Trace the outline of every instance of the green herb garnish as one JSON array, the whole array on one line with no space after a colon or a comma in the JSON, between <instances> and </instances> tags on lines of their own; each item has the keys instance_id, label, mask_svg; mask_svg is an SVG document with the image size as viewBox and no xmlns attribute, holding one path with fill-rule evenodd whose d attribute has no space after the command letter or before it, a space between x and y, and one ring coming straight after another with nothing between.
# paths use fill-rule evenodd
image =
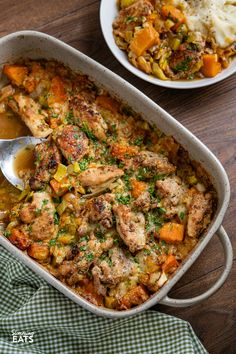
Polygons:
<instances>
[{"instance_id":1,"label":"green herb garnish","mask_svg":"<svg viewBox=\"0 0 236 354\"><path fill-rule=\"evenodd\" d=\"M91 253L90 253L85 256L87 261L89 262L93 261L94 257L95 256Z\"/></svg>"},{"instance_id":2,"label":"green herb garnish","mask_svg":"<svg viewBox=\"0 0 236 354\"><path fill-rule=\"evenodd\" d=\"M186 59L185 59L174 67L173 70L177 72L180 72L189 70L189 66L191 62L194 59L190 57L186 57Z\"/></svg>"},{"instance_id":3,"label":"green herb garnish","mask_svg":"<svg viewBox=\"0 0 236 354\"><path fill-rule=\"evenodd\" d=\"M56 212L54 212L54 223L55 225L59 225L59 214Z\"/></svg>"},{"instance_id":4,"label":"green herb garnish","mask_svg":"<svg viewBox=\"0 0 236 354\"><path fill-rule=\"evenodd\" d=\"M116 200L118 203L126 205L130 203L131 199L131 196L129 195L123 196L125 195L118 195L120 196L116 196Z\"/></svg>"},{"instance_id":5,"label":"green herb garnish","mask_svg":"<svg viewBox=\"0 0 236 354\"><path fill-rule=\"evenodd\" d=\"M95 136L91 131L88 126L84 121L83 124L81 128L81 129L87 136L87 137L93 141L96 141L97 140Z\"/></svg>"}]
</instances>

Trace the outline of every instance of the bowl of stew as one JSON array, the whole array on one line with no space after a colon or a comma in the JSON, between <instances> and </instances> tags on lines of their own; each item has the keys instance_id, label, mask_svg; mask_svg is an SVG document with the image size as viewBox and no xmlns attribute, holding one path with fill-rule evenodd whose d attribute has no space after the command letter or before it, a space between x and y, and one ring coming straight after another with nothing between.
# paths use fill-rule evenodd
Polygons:
<instances>
[{"instance_id":1,"label":"bowl of stew","mask_svg":"<svg viewBox=\"0 0 236 354\"><path fill-rule=\"evenodd\" d=\"M215 292L225 281L232 265L232 250L230 242L221 225L229 201L229 184L224 169L214 155L195 137L166 112L129 84L102 66L66 44L47 35L31 31L23 31L2 38L0 56L4 81L1 90L1 99L3 120L17 119L20 126L19 134L29 134L47 139L28 152L33 163L18 167L18 172L25 182L25 189L20 193L2 179L0 191L4 197L0 206L2 210L0 244L61 292L80 305L96 314L112 318L129 316L143 311L159 301L173 306L188 306L203 300ZM167 297L167 293L200 254L216 231L224 246L226 257L225 270L214 286L205 293L193 299L175 300ZM7 196L11 191L11 200ZM13 130L11 125L9 135Z\"/></svg>"},{"instance_id":2,"label":"bowl of stew","mask_svg":"<svg viewBox=\"0 0 236 354\"><path fill-rule=\"evenodd\" d=\"M171 88L184 89L208 86L224 79L236 72L236 65L235 56L236 50L236 44L235 21L229 11L236 11L234 6L224 5L222 9L214 1L207 7L204 2L168 1L132 0L108 1L102 0L100 10L100 19L101 27L106 43L115 57L124 67L135 75L150 83ZM226 11L224 18L219 17Z\"/></svg>"}]
</instances>

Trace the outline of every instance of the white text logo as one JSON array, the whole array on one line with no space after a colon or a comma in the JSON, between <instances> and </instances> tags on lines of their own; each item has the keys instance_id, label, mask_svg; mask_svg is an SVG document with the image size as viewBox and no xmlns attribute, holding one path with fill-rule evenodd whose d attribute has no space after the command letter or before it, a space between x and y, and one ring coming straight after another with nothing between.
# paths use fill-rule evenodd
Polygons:
<instances>
[{"instance_id":1,"label":"white text logo","mask_svg":"<svg viewBox=\"0 0 236 354\"><path fill-rule=\"evenodd\" d=\"M33 340L34 332L20 332L13 329L12 332L12 342L15 343L33 343Z\"/></svg>"}]
</instances>

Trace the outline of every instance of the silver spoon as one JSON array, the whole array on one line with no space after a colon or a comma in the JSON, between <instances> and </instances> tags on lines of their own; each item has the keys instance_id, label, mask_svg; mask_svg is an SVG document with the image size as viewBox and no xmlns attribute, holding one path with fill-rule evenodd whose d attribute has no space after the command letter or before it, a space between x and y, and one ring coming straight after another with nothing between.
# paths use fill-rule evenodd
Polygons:
<instances>
[{"instance_id":1,"label":"silver spoon","mask_svg":"<svg viewBox=\"0 0 236 354\"><path fill-rule=\"evenodd\" d=\"M25 148L30 145L35 145L40 143L46 139L41 139L28 136L26 137L21 137L14 139L0 139L0 167L5 178L13 185L18 189L23 190L24 186L23 180L19 178L14 168L15 158L17 154L21 149Z\"/></svg>"}]
</instances>

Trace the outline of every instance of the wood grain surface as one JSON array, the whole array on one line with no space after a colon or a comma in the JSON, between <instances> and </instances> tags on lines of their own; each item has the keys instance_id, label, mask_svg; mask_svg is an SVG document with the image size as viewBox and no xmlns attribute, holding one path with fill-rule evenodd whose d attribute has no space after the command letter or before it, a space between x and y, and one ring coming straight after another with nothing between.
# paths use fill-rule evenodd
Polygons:
<instances>
[{"instance_id":1,"label":"wood grain surface","mask_svg":"<svg viewBox=\"0 0 236 354\"><path fill-rule=\"evenodd\" d=\"M236 247L236 239L235 235L236 227L236 75L229 78L211 87L185 91L171 90L155 86L138 79L121 66L112 55L103 39L99 22L99 12L100 0L29 0L17 1L1 0L0 23L0 36L19 30L30 29L45 32L62 40L83 52L118 74L134 85L171 114L204 142L220 160L228 173L231 186L231 201L224 220L224 226L230 237L234 248ZM210 353L236 354L236 260L234 266L230 276L224 286L213 296L202 304L189 308L179 309L162 306L156 306L157 310L179 317L190 322L194 330ZM224 263L222 247L215 235L196 263L175 287L170 295L180 298L185 298L200 294L210 287L219 276L223 268Z\"/></svg>"}]
</instances>

